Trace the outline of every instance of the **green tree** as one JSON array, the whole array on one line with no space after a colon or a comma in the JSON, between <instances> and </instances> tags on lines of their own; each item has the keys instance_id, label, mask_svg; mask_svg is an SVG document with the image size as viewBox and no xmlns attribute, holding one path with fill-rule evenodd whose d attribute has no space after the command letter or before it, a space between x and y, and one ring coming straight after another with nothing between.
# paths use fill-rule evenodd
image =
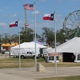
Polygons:
<instances>
[{"instance_id":1,"label":"green tree","mask_svg":"<svg viewBox=\"0 0 80 80\"><path fill-rule=\"evenodd\" d=\"M19 42L19 35L17 34L13 34L12 36L11 34L10 41L14 41Z\"/></svg>"},{"instance_id":2,"label":"green tree","mask_svg":"<svg viewBox=\"0 0 80 80\"><path fill-rule=\"evenodd\" d=\"M26 32L25 29L26 28L21 28L20 35L20 40L21 44L23 42L29 42L33 40L34 36L35 35L31 33L33 33L33 30L29 28L28 27Z\"/></svg>"},{"instance_id":3,"label":"green tree","mask_svg":"<svg viewBox=\"0 0 80 80\"><path fill-rule=\"evenodd\" d=\"M61 29L57 31L56 34L56 41L60 43L66 42L65 41L65 39L66 37L64 29Z\"/></svg>"},{"instance_id":4,"label":"green tree","mask_svg":"<svg viewBox=\"0 0 80 80\"><path fill-rule=\"evenodd\" d=\"M69 40L73 38L74 36L75 38L76 29L63 28L57 31L57 35L56 39L57 37L57 42L63 43L67 40ZM80 36L80 34L76 35L79 36Z\"/></svg>"},{"instance_id":5,"label":"green tree","mask_svg":"<svg viewBox=\"0 0 80 80\"><path fill-rule=\"evenodd\" d=\"M47 45L51 45L54 41L54 34L53 29L52 29L45 27L41 29L43 30L42 36L42 40L47 41L45 42L49 44Z\"/></svg>"},{"instance_id":6,"label":"green tree","mask_svg":"<svg viewBox=\"0 0 80 80\"><path fill-rule=\"evenodd\" d=\"M10 39L10 35L11 34L6 33L2 34L2 42L4 43L8 43Z\"/></svg>"}]
</instances>

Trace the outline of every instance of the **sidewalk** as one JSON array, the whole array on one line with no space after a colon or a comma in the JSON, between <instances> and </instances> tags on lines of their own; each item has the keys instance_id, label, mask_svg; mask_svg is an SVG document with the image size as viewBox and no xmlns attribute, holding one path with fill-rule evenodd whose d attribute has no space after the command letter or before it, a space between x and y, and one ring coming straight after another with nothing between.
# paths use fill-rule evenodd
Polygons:
<instances>
[{"instance_id":1,"label":"sidewalk","mask_svg":"<svg viewBox=\"0 0 80 80\"><path fill-rule=\"evenodd\" d=\"M8 74L4 74L6 73L2 74L4 73L0 73L0 79L3 80L35 80L30 78L25 78L21 77Z\"/></svg>"},{"instance_id":2,"label":"sidewalk","mask_svg":"<svg viewBox=\"0 0 80 80\"><path fill-rule=\"evenodd\" d=\"M38 78L43 78L56 77L69 76L73 76L80 75L80 67L58 67L57 69L57 73L56 75L56 71L54 67L48 67L47 69L46 67L46 72L38 72L34 69L36 68L22 68L21 70L17 68L13 69L15 68L10 69L12 68L8 69L0 69L0 76L1 80L7 80L5 79L10 80L36 80Z\"/></svg>"}]
</instances>

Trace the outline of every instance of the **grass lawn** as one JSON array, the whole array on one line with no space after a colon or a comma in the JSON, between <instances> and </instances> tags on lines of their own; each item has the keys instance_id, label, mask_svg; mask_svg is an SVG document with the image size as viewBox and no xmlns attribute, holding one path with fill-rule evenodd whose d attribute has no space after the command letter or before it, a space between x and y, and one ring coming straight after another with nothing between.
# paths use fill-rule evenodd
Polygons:
<instances>
[{"instance_id":1,"label":"grass lawn","mask_svg":"<svg viewBox=\"0 0 80 80\"><path fill-rule=\"evenodd\" d=\"M58 77L50 78L46 78L36 79L39 80L80 80L80 76L72 76L68 77Z\"/></svg>"},{"instance_id":2,"label":"grass lawn","mask_svg":"<svg viewBox=\"0 0 80 80\"><path fill-rule=\"evenodd\" d=\"M19 67L19 58L7 58L3 57L5 58L0 58L0 68L14 68ZM35 65L35 59L31 58L27 58L25 59L21 59L21 66L24 67L34 67ZM69 67L76 66L80 66L80 63L76 63L72 62L74 63L68 62L69 63L65 62L67 63L61 62L63 63L57 63L57 66L60 67ZM52 67L56 65L53 63L46 63L44 59L43 58L39 58L38 60L37 58L37 62L42 64L43 66L48 67Z\"/></svg>"}]
</instances>

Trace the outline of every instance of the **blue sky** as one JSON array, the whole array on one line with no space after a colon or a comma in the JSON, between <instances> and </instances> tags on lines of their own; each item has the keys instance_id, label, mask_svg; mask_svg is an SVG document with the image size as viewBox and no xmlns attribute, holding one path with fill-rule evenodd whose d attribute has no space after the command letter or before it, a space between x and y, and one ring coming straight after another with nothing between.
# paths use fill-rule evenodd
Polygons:
<instances>
[{"instance_id":1,"label":"blue sky","mask_svg":"<svg viewBox=\"0 0 80 80\"><path fill-rule=\"evenodd\" d=\"M8 33L11 34L17 34L18 32L18 27L10 28L9 29L9 25L12 21L13 22L19 19L20 19L20 22L19 27L24 27L25 20L24 19L24 11L23 4L33 4L34 2L35 1L36 3L35 14L36 12L36 30L38 34L41 34L42 32L42 28L45 27L54 28L54 22L52 21L44 21L42 20L43 14L50 14L54 12L55 10L56 12L56 29L60 29L64 26L62 26L64 21L64 18L71 12L78 10L80 10L80 0L4 0L0 0L0 34ZM27 10L27 18L29 26L27 26L33 29L34 29L34 12L29 10Z\"/></svg>"}]
</instances>

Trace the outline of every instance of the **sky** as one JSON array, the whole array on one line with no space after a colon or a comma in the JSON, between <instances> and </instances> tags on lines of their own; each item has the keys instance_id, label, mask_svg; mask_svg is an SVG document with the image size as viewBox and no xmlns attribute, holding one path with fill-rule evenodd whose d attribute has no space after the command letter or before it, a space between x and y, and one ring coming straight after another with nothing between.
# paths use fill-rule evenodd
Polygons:
<instances>
[{"instance_id":1,"label":"sky","mask_svg":"<svg viewBox=\"0 0 80 80\"><path fill-rule=\"evenodd\" d=\"M57 30L61 29L63 27L63 23L66 16L71 12L78 10L80 10L80 0L0 0L0 34L8 33L9 34L17 34L19 30L19 28L24 27L25 20L24 15L24 9L23 4L34 4L32 3L36 2L34 9L35 7L35 14L34 11L32 10L26 10L27 16L27 20L29 25L28 27L34 30L35 26L34 25L36 22L36 30L37 34L40 34L41 36L42 32L42 28L44 27L53 28L54 30L54 21L47 21L43 20L43 15L45 14L49 14L54 13L55 10L55 15L56 19L55 24ZM9 29L9 24L19 19L20 20L19 23L18 27L10 28ZM36 19L35 21L35 16L36 14Z\"/></svg>"}]
</instances>

